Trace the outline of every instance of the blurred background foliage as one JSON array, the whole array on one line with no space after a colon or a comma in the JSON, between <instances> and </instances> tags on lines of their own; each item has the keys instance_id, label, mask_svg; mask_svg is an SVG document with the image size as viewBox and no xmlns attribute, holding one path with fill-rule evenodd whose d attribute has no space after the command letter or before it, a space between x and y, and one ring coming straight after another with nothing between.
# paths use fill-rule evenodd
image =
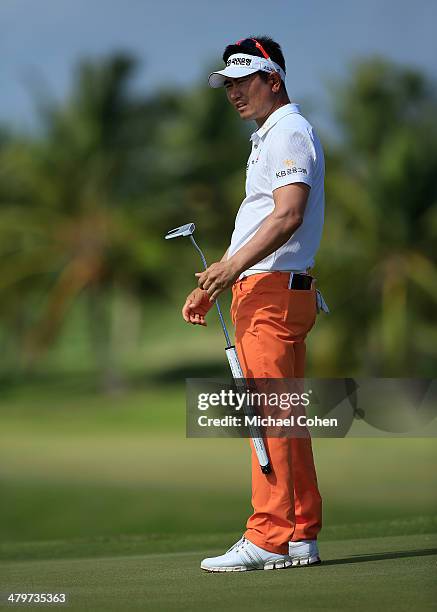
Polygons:
<instances>
[{"instance_id":1,"label":"blurred background foliage","mask_svg":"<svg viewBox=\"0 0 437 612\"><path fill-rule=\"evenodd\" d=\"M27 134L0 125L0 487L5 503L0 505L0 557L22 559L105 553L124 548L122 537L132 536L125 550L160 551L229 547L250 512L249 457L246 440L185 439L185 377L228 375L218 319L212 311L206 328L186 326L180 315L181 305L192 288L201 263L189 242L163 240L166 230L191 220L197 224L199 241L211 263L221 257L227 247L243 192L251 126L241 122L222 93L203 86L184 90L168 89L145 97L134 90L135 57L114 54L101 62L83 61L77 68L69 97L59 105L40 90L35 100L41 122L38 132ZM437 99L435 85L420 72L374 57L352 65L346 81L331 85L333 119L338 132L321 135L326 154L326 225L314 272L332 313L320 317L308 340L308 376L435 376L437 329L434 321L437 304ZM313 442L324 505L325 539L435 532L435 440L315 439ZM229 292L221 298L224 312L230 301Z\"/></svg>"},{"instance_id":2,"label":"blurred background foliage","mask_svg":"<svg viewBox=\"0 0 437 612\"><path fill-rule=\"evenodd\" d=\"M43 129L33 135L11 132L5 124L0 130L0 346L3 356L1 370L3 382L50 374L87 372L106 390L118 389L138 377L168 379L221 370L223 366L219 330L213 316L207 330L186 328L179 310L200 265L189 244L164 242L163 235L170 228L189 221L196 222L199 240L211 262L219 258L228 246L235 215L243 196L245 165L249 150L250 127L242 123L221 93L202 86L183 91L168 89L146 97L132 91L131 81L137 61L128 55L113 55L98 63L84 60L77 68L69 98L60 105L40 94L36 101ZM340 136L335 139L321 133L326 155L326 226L314 273L333 312L319 321L309 340L309 376L434 376L437 347L435 312L437 305L437 97L435 84L419 71L375 57L352 64L346 81L331 86L332 110Z\"/></svg>"}]
</instances>

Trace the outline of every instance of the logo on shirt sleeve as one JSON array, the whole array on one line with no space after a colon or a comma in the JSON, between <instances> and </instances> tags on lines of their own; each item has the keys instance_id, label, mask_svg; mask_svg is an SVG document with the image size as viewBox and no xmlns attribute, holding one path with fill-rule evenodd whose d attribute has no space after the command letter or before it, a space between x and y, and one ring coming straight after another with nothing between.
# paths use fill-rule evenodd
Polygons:
<instances>
[{"instance_id":1,"label":"logo on shirt sleeve","mask_svg":"<svg viewBox=\"0 0 437 612\"><path fill-rule=\"evenodd\" d=\"M287 159L283 161L287 169L283 170L276 171L276 178L282 178L287 176L297 174L299 173L307 175L307 169L299 167L295 165L295 160Z\"/></svg>"}]
</instances>

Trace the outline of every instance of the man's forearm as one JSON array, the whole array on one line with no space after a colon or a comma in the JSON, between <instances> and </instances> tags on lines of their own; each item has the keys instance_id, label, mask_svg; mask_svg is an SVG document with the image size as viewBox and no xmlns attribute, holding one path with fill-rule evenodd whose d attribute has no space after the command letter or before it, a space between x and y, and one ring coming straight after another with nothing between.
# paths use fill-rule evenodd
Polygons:
<instances>
[{"instance_id":1,"label":"man's forearm","mask_svg":"<svg viewBox=\"0 0 437 612\"><path fill-rule=\"evenodd\" d=\"M269 255L285 244L302 223L301 217L291 221L289 219L285 220L282 216L277 216L273 211L264 221L253 237L229 259L229 261L238 274L249 268Z\"/></svg>"},{"instance_id":2,"label":"man's forearm","mask_svg":"<svg viewBox=\"0 0 437 612\"><path fill-rule=\"evenodd\" d=\"M224 254L220 261L223 262L227 261L228 257L229 246L228 248Z\"/></svg>"}]
</instances>

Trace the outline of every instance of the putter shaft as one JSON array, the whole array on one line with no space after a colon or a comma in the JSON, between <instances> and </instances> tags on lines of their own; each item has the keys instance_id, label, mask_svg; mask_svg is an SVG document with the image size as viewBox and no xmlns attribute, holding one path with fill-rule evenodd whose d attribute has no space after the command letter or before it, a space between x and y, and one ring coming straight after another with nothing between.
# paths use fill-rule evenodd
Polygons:
<instances>
[{"instance_id":1,"label":"putter shaft","mask_svg":"<svg viewBox=\"0 0 437 612\"><path fill-rule=\"evenodd\" d=\"M219 303L218 299L216 299L215 302L223 331L226 340L227 348L230 348L232 345L222 313ZM202 251L194 239L193 235L189 235L190 239L193 245L199 253L205 270L208 267L206 259Z\"/></svg>"}]
</instances>

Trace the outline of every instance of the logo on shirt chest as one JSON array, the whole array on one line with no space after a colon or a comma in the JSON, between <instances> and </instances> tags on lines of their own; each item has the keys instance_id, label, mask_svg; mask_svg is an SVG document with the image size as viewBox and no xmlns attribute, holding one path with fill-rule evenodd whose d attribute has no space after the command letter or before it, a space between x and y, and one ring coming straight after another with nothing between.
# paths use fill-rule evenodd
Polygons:
<instances>
[{"instance_id":1,"label":"logo on shirt chest","mask_svg":"<svg viewBox=\"0 0 437 612\"><path fill-rule=\"evenodd\" d=\"M246 165L246 176L248 172L250 167L258 163L260 157L261 151L259 150L257 154L250 157Z\"/></svg>"}]
</instances>

